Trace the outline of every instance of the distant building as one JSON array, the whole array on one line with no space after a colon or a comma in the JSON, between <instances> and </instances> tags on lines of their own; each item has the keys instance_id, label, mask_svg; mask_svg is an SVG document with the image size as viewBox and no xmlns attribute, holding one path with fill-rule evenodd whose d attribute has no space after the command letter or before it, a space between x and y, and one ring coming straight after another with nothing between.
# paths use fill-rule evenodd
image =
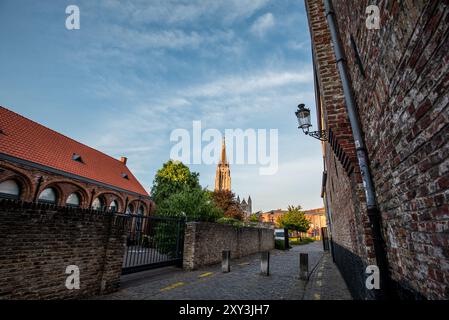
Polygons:
<instances>
[{"instance_id":1,"label":"distant building","mask_svg":"<svg viewBox=\"0 0 449 320\"><path fill-rule=\"evenodd\" d=\"M215 183L215 191L231 191L231 182L230 169L229 164L226 157L226 148L225 139L224 137L222 143L222 147L221 158L219 164L217 165Z\"/></svg>"},{"instance_id":2,"label":"distant building","mask_svg":"<svg viewBox=\"0 0 449 320\"><path fill-rule=\"evenodd\" d=\"M312 237L320 237L321 228L327 226L325 212L325 208L318 208L316 209L304 210L306 218L311 222L309 230L307 232L307 236ZM262 222L274 225L274 226L278 226L277 222L279 218L289 211L286 210L278 209L269 211L259 214L259 221Z\"/></svg>"},{"instance_id":3,"label":"distant building","mask_svg":"<svg viewBox=\"0 0 449 320\"><path fill-rule=\"evenodd\" d=\"M273 210L262 213L259 216L259 221L261 222L277 225L277 219L288 211L280 209L279 209L275 210Z\"/></svg>"},{"instance_id":4,"label":"distant building","mask_svg":"<svg viewBox=\"0 0 449 320\"><path fill-rule=\"evenodd\" d=\"M118 160L54 131L5 108L0 106L0 198L16 199L28 202L39 202L63 206L68 206L148 215L154 208L154 204L151 200L149 195L127 167L127 158L123 157Z\"/></svg>"},{"instance_id":5,"label":"distant building","mask_svg":"<svg viewBox=\"0 0 449 320\"><path fill-rule=\"evenodd\" d=\"M248 200L242 199L244 200L240 201L240 197L238 195L237 199L237 203L238 202L241 208L244 213L244 218L246 219L250 217L252 213L252 200L250 195L248 198Z\"/></svg>"}]
</instances>

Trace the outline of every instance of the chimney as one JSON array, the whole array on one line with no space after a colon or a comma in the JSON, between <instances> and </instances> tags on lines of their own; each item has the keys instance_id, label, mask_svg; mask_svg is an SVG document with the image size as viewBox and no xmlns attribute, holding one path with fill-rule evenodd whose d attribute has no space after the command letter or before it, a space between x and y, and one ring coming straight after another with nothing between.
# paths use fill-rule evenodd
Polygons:
<instances>
[{"instance_id":1,"label":"chimney","mask_svg":"<svg viewBox=\"0 0 449 320\"><path fill-rule=\"evenodd\" d=\"M126 165L127 163L127 157L122 157L120 158L120 162L121 162Z\"/></svg>"}]
</instances>

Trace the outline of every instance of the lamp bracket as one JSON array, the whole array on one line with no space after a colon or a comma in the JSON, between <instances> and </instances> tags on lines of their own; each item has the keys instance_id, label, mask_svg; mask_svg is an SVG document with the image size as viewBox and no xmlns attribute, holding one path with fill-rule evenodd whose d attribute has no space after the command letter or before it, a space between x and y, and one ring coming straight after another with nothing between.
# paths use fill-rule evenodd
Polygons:
<instances>
[{"instance_id":1,"label":"lamp bracket","mask_svg":"<svg viewBox=\"0 0 449 320\"><path fill-rule=\"evenodd\" d=\"M319 131L305 132L306 134L321 141L328 141L327 131L326 130L323 130Z\"/></svg>"}]
</instances>

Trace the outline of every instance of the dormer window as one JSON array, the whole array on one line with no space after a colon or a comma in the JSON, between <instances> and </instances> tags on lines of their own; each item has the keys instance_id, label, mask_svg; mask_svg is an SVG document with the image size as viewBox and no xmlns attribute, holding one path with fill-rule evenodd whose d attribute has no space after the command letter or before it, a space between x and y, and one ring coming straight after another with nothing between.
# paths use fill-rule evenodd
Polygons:
<instances>
[{"instance_id":1,"label":"dormer window","mask_svg":"<svg viewBox=\"0 0 449 320\"><path fill-rule=\"evenodd\" d=\"M84 163L84 162L81 156L75 153L72 155L72 160L82 163Z\"/></svg>"},{"instance_id":2,"label":"dormer window","mask_svg":"<svg viewBox=\"0 0 449 320\"><path fill-rule=\"evenodd\" d=\"M125 173L123 173L121 174L122 178L129 180L129 176Z\"/></svg>"}]
</instances>

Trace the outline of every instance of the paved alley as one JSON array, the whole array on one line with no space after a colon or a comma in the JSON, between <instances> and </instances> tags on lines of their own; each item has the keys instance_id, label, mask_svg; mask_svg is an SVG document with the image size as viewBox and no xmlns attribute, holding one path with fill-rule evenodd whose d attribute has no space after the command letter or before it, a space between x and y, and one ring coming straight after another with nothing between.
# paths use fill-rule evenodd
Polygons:
<instances>
[{"instance_id":1,"label":"paved alley","mask_svg":"<svg viewBox=\"0 0 449 320\"><path fill-rule=\"evenodd\" d=\"M243 299L266 300L296 300L309 299L313 300L338 299L352 299L340 274L333 263L329 253L323 253L321 241L317 241L308 245L296 246L288 251L272 250L270 264L270 277L260 275L260 254L253 255L232 261L231 273L221 273L221 265L216 265L189 272L173 267L152 270L124 276L122 280L121 288L118 292L97 298L101 299L178 300L188 299L199 300L230 300ZM312 273L308 282L299 279L299 252L309 252L309 269Z\"/></svg>"}]
</instances>

